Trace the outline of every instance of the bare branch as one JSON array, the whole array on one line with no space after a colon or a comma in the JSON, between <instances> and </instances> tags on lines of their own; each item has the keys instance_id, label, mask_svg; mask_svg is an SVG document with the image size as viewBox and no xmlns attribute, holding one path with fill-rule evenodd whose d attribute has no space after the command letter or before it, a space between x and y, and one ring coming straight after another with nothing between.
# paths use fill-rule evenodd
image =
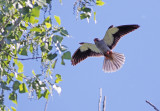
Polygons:
<instances>
[{"instance_id":1,"label":"bare branch","mask_svg":"<svg viewBox=\"0 0 160 111\"><path fill-rule=\"evenodd\" d=\"M99 105L99 111L101 111L101 107L102 95L102 88L100 88L100 92Z\"/></svg>"},{"instance_id":2,"label":"bare branch","mask_svg":"<svg viewBox=\"0 0 160 111\"><path fill-rule=\"evenodd\" d=\"M146 104L147 103L151 106L157 111L158 111L160 110L155 107L157 106L155 106L150 102L146 100Z\"/></svg>"},{"instance_id":3,"label":"bare branch","mask_svg":"<svg viewBox=\"0 0 160 111\"><path fill-rule=\"evenodd\" d=\"M104 96L103 107L103 111L107 110L106 109L106 96Z\"/></svg>"},{"instance_id":4,"label":"bare branch","mask_svg":"<svg viewBox=\"0 0 160 111\"><path fill-rule=\"evenodd\" d=\"M13 59L21 60L25 60L38 59L43 57L34 57L36 58L33 57L31 58L24 58L26 59L19 58L15 58Z\"/></svg>"},{"instance_id":5,"label":"bare branch","mask_svg":"<svg viewBox=\"0 0 160 111\"><path fill-rule=\"evenodd\" d=\"M45 107L44 111L47 111L47 107L49 99L49 96L48 99L46 101Z\"/></svg>"}]
</instances>

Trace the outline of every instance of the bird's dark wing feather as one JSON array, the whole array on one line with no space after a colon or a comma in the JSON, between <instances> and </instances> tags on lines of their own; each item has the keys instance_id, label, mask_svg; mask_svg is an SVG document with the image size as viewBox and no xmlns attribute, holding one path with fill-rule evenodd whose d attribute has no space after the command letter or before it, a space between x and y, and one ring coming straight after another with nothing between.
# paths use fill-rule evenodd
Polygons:
<instances>
[{"instance_id":1,"label":"bird's dark wing feather","mask_svg":"<svg viewBox=\"0 0 160 111\"><path fill-rule=\"evenodd\" d=\"M139 28L139 25L123 25L121 26L113 27L113 26L107 30L106 34L103 40L105 40L105 41L111 50L112 49L116 46L116 45L121 37L129 33L130 32L134 31L135 29Z\"/></svg>"},{"instance_id":2,"label":"bird's dark wing feather","mask_svg":"<svg viewBox=\"0 0 160 111\"><path fill-rule=\"evenodd\" d=\"M88 57L96 57L103 56L103 54L98 50L100 49L96 48L97 47L93 44L85 43L80 45L82 45L82 46L76 50L72 57L71 61L72 63L72 65L76 65L77 64Z\"/></svg>"}]
</instances>

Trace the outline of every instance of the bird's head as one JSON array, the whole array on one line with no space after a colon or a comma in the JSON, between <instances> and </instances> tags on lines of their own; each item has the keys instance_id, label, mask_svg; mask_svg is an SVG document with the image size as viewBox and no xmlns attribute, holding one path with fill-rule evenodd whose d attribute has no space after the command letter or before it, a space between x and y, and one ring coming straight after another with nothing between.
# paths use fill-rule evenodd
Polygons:
<instances>
[{"instance_id":1,"label":"bird's head","mask_svg":"<svg viewBox=\"0 0 160 111\"><path fill-rule=\"evenodd\" d=\"M95 43L101 41L97 38L95 38L94 41Z\"/></svg>"}]
</instances>

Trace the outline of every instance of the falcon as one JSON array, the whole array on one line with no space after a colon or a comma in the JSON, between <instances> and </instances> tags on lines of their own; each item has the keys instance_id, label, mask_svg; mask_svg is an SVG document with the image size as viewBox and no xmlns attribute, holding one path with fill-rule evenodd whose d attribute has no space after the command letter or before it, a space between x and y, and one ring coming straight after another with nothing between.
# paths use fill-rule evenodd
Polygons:
<instances>
[{"instance_id":1,"label":"falcon","mask_svg":"<svg viewBox=\"0 0 160 111\"><path fill-rule=\"evenodd\" d=\"M106 33L103 39L101 40L97 38L94 39L94 44L90 43L83 43L85 42L80 43L81 46L76 50L72 57L71 62L73 66L77 64L88 57L104 57L103 67L103 71L106 72L115 72L120 69L123 65L125 61L125 57L124 54L122 54L115 52L112 51L113 49L116 45L120 39L122 37L130 32L134 31L135 29L139 28L139 25L135 24L133 25L123 25L115 27L112 25L110 26L106 32Z\"/></svg>"}]
</instances>

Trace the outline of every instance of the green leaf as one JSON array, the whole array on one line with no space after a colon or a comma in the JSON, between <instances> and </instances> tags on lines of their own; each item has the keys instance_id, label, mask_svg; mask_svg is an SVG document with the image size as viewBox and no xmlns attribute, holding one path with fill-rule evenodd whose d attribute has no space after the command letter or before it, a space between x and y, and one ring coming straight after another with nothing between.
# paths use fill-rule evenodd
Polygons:
<instances>
[{"instance_id":1,"label":"green leaf","mask_svg":"<svg viewBox=\"0 0 160 111\"><path fill-rule=\"evenodd\" d=\"M41 89L37 90L36 89L36 93L39 100L43 95L41 93Z\"/></svg>"},{"instance_id":2,"label":"green leaf","mask_svg":"<svg viewBox=\"0 0 160 111\"><path fill-rule=\"evenodd\" d=\"M30 16L29 22L32 23L34 23L35 19L35 17L34 16Z\"/></svg>"},{"instance_id":3,"label":"green leaf","mask_svg":"<svg viewBox=\"0 0 160 111\"><path fill-rule=\"evenodd\" d=\"M62 5L62 0L60 0L59 1Z\"/></svg>"},{"instance_id":4,"label":"green leaf","mask_svg":"<svg viewBox=\"0 0 160 111\"><path fill-rule=\"evenodd\" d=\"M60 74L56 74L56 78L55 83L60 83L58 82L62 81L61 76Z\"/></svg>"},{"instance_id":5,"label":"green leaf","mask_svg":"<svg viewBox=\"0 0 160 111\"><path fill-rule=\"evenodd\" d=\"M51 66L53 69L54 69L57 62L57 59L56 59Z\"/></svg>"},{"instance_id":6,"label":"green leaf","mask_svg":"<svg viewBox=\"0 0 160 111\"><path fill-rule=\"evenodd\" d=\"M34 24L39 22L39 20L37 19L35 19Z\"/></svg>"},{"instance_id":7,"label":"green leaf","mask_svg":"<svg viewBox=\"0 0 160 111\"><path fill-rule=\"evenodd\" d=\"M59 16L54 15L54 17L56 21L59 25L61 25L61 21Z\"/></svg>"},{"instance_id":8,"label":"green leaf","mask_svg":"<svg viewBox=\"0 0 160 111\"><path fill-rule=\"evenodd\" d=\"M26 30L27 28L21 24L20 25L20 29L22 30Z\"/></svg>"},{"instance_id":9,"label":"green leaf","mask_svg":"<svg viewBox=\"0 0 160 111\"><path fill-rule=\"evenodd\" d=\"M22 82L23 82L23 80L24 74L18 74L16 79Z\"/></svg>"},{"instance_id":10,"label":"green leaf","mask_svg":"<svg viewBox=\"0 0 160 111\"><path fill-rule=\"evenodd\" d=\"M65 65L64 59L61 57L61 64L64 65Z\"/></svg>"},{"instance_id":11,"label":"green leaf","mask_svg":"<svg viewBox=\"0 0 160 111\"><path fill-rule=\"evenodd\" d=\"M18 59L13 59L13 60L18 67L18 73L24 72L23 71L23 64L19 61L16 60Z\"/></svg>"},{"instance_id":12,"label":"green leaf","mask_svg":"<svg viewBox=\"0 0 160 111\"><path fill-rule=\"evenodd\" d=\"M19 89L20 82L18 81L14 81L12 88L13 86L13 90L15 90Z\"/></svg>"},{"instance_id":13,"label":"green leaf","mask_svg":"<svg viewBox=\"0 0 160 111\"><path fill-rule=\"evenodd\" d=\"M45 24L47 28L50 28L52 25L51 24L46 22Z\"/></svg>"},{"instance_id":14,"label":"green leaf","mask_svg":"<svg viewBox=\"0 0 160 111\"><path fill-rule=\"evenodd\" d=\"M15 108L11 106L12 111L16 111L16 109Z\"/></svg>"},{"instance_id":15,"label":"green leaf","mask_svg":"<svg viewBox=\"0 0 160 111\"><path fill-rule=\"evenodd\" d=\"M57 43L57 40L60 44L61 43L63 39L64 38L58 35L54 35L52 39L54 42L55 43Z\"/></svg>"},{"instance_id":16,"label":"green leaf","mask_svg":"<svg viewBox=\"0 0 160 111\"><path fill-rule=\"evenodd\" d=\"M63 54L61 58L61 64L64 65L65 65L64 59L66 59L70 60L71 58L71 53L68 51L64 53Z\"/></svg>"},{"instance_id":17,"label":"green leaf","mask_svg":"<svg viewBox=\"0 0 160 111\"><path fill-rule=\"evenodd\" d=\"M18 73L24 72L23 71L23 64L19 61L17 65L18 65Z\"/></svg>"},{"instance_id":18,"label":"green leaf","mask_svg":"<svg viewBox=\"0 0 160 111\"><path fill-rule=\"evenodd\" d=\"M30 23L34 24L39 22L39 20L37 18L36 20L34 16L31 16L29 20Z\"/></svg>"},{"instance_id":19,"label":"green leaf","mask_svg":"<svg viewBox=\"0 0 160 111\"><path fill-rule=\"evenodd\" d=\"M17 94L14 92L12 92L11 94L10 92L9 99L10 100L14 103L17 104Z\"/></svg>"},{"instance_id":20,"label":"green leaf","mask_svg":"<svg viewBox=\"0 0 160 111\"><path fill-rule=\"evenodd\" d=\"M31 8L28 7L22 7L24 8L20 9L20 12L24 14L25 15L27 15L29 13L29 9Z\"/></svg>"},{"instance_id":21,"label":"green leaf","mask_svg":"<svg viewBox=\"0 0 160 111\"><path fill-rule=\"evenodd\" d=\"M10 76L13 77L14 77L14 73L10 73Z\"/></svg>"},{"instance_id":22,"label":"green leaf","mask_svg":"<svg viewBox=\"0 0 160 111\"><path fill-rule=\"evenodd\" d=\"M12 57L10 55L6 56L8 57L8 61L11 61Z\"/></svg>"},{"instance_id":23,"label":"green leaf","mask_svg":"<svg viewBox=\"0 0 160 111\"><path fill-rule=\"evenodd\" d=\"M32 39L35 40L40 39L40 37L38 36Z\"/></svg>"},{"instance_id":24,"label":"green leaf","mask_svg":"<svg viewBox=\"0 0 160 111\"><path fill-rule=\"evenodd\" d=\"M101 0L96 0L96 5L101 6L102 6L106 3Z\"/></svg>"},{"instance_id":25,"label":"green leaf","mask_svg":"<svg viewBox=\"0 0 160 111\"><path fill-rule=\"evenodd\" d=\"M40 11L41 7L39 6L35 7L34 7L31 12L31 15L35 17L39 17L40 13Z\"/></svg>"},{"instance_id":26,"label":"green leaf","mask_svg":"<svg viewBox=\"0 0 160 111\"><path fill-rule=\"evenodd\" d=\"M94 20L96 24L96 12L94 12Z\"/></svg>"},{"instance_id":27,"label":"green leaf","mask_svg":"<svg viewBox=\"0 0 160 111\"><path fill-rule=\"evenodd\" d=\"M83 7L82 6L81 11L88 13L86 12L91 12L91 8Z\"/></svg>"},{"instance_id":28,"label":"green leaf","mask_svg":"<svg viewBox=\"0 0 160 111\"><path fill-rule=\"evenodd\" d=\"M87 13L82 13L81 15L80 13L80 18L81 20L86 18L90 18L90 15Z\"/></svg>"},{"instance_id":29,"label":"green leaf","mask_svg":"<svg viewBox=\"0 0 160 111\"><path fill-rule=\"evenodd\" d=\"M23 65L19 60L16 65L18 66L18 73L22 73L23 71Z\"/></svg>"},{"instance_id":30,"label":"green leaf","mask_svg":"<svg viewBox=\"0 0 160 111\"><path fill-rule=\"evenodd\" d=\"M49 54L48 53L47 57L49 60L53 60L56 56L57 58L57 54L56 53L52 54L53 53Z\"/></svg>"},{"instance_id":31,"label":"green leaf","mask_svg":"<svg viewBox=\"0 0 160 111\"><path fill-rule=\"evenodd\" d=\"M37 74L36 76L37 78L43 75L41 74Z\"/></svg>"},{"instance_id":32,"label":"green leaf","mask_svg":"<svg viewBox=\"0 0 160 111\"><path fill-rule=\"evenodd\" d=\"M62 28L60 31L60 33L61 35L69 37L69 35L68 31Z\"/></svg>"},{"instance_id":33,"label":"green leaf","mask_svg":"<svg viewBox=\"0 0 160 111\"><path fill-rule=\"evenodd\" d=\"M29 30L31 31L40 32L42 32L40 28L36 27L33 28Z\"/></svg>"},{"instance_id":34,"label":"green leaf","mask_svg":"<svg viewBox=\"0 0 160 111\"><path fill-rule=\"evenodd\" d=\"M28 90L25 83L23 83L19 85L19 93L27 93L28 91Z\"/></svg>"},{"instance_id":35,"label":"green leaf","mask_svg":"<svg viewBox=\"0 0 160 111\"><path fill-rule=\"evenodd\" d=\"M8 74L6 83L9 84L12 80L12 79L14 76L13 77L9 75Z\"/></svg>"},{"instance_id":36,"label":"green leaf","mask_svg":"<svg viewBox=\"0 0 160 111\"><path fill-rule=\"evenodd\" d=\"M52 0L46 0L47 3L50 4Z\"/></svg>"},{"instance_id":37,"label":"green leaf","mask_svg":"<svg viewBox=\"0 0 160 111\"><path fill-rule=\"evenodd\" d=\"M80 18L81 20L87 18L86 14L85 13L81 13L83 14L80 14Z\"/></svg>"},{"instance_id":38,"label":"green leaf","mask_svg":"<svg viewBox=\"0 0 160 111\"><path fill-rule=\"evenodd\" d=\"M17 59L13 59L14 63L17 64Z\"/></svg>"},{"instance_id":39,"label":"green leaf","mask_svg":"<svg viewBox=\"0 0 160 111\"><path fill-rule=\"evenodd\" d=\"M0 84L2 85L0 85L2 89L9 90L11 89L6 85L6 82L0 81Z\"/></svg>"},{"instance_id":40,"label":"green leaf","mask_svg":"<svg viewBox=\"0 0 160 111\"><path fill-rule=\"evenodd\" d=\"M48 97L50 93L48 89L46 89L43 95L44 98L48 99Z\"/></svg>"},{"instance_id":41,"label":"green leaf","mask_svg":"<svg viewBox=\"0 0 160 111\"><path fill-rule=\"evenodd\" d=\"M36 72L35 74L34 70L32 70L32 74L35 76L36 76Z\"/></svg>"},{"instance_id":42,"label":"green leaf","mask_svg":"<svg viewBox=\"0 0 160 111\"><path fill-rule=\"evenodd\" d=\"M30 44L30 48L29 49L32 54L33 52L33 44Z\"/></svg>"},{"instance_id":43,"label":"green leaf","mask_svg":"<svg viewBox=\"0 0 160 111\"><path fill-rule=\"evenodd\" d=\"M20 49L19 53L20 55L24 55L27 56L27 46L24 46L24 47Z\"/></svg>"},{"instance_id":44,"label":"green leaf","mask_svg":"<svg viewBox=\"0 0 160 111\"><path fill-rule=\"evenodd\" d=\"M37 90L38 89L38 85L36 79L33 83L32 81L32 85L33 89Z\"/></svg>"},{"instance_id":45,"label":"green leaf","mask_svg":"<svg viewBox=\"0 0 160 111\"><path fill-rule=\"evenodd\" d=\"M50 22L51 20L49 15L44 21L45 22Z\"/></svg>"},{"instance_id":46,"label":"green leaf","mask_svg":"<svg viewBox=\"0 0 160 111\"><path fill-rule=\"evenodd\" d=\"M48 68L46 72L47 76L48 74L51 75L52 73L52 72L50 68Z\"/></svg>"},{"instance_id":47,"label":"green leaf","mask_svg":"<svg viewBox=\"0 0 160 111\"><path fill-rule=\"evenodd\" d=\"M67 59L70 60L71 58L71 53L68 51L64 53L62 57L63 59Z\"/></svg>"},{"instance_id":48,"label":"green leaf","mask_svg":"<svg viewBox=\"0 0 160 111\"><path fill-rule=\"evenodd\" d=\"M47 59L47 57L48 53L43 53L42 55L42 59Z\"/></svg>"}]
</instances>

